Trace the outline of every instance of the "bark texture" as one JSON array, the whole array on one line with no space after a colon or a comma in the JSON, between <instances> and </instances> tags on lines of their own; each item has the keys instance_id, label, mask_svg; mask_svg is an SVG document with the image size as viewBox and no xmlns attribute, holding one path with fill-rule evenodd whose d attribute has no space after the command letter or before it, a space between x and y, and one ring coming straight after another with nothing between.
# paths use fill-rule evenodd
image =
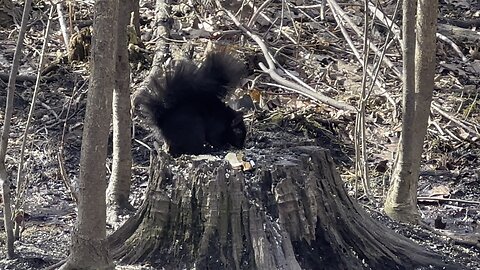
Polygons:
<instances>
[{"instance_id":1,"label":"bark texture","mask_svg":"<svg viewBox=\"0 0 480 270\"><path fill-rule=\"evenodd\" d=\"M127 27L129 21L132 3L128 5L123 4L118 6L117 37L116 60L115 68L116 70L115 83L115 88L113 92L113 151L112 172L107 190L107 196L108 204L112 210L127 209L132 210L133 208L129 202L131 179L132 164L131 141L132 136L131 131L132 127L131 112L130 89L130 70L128 54L128 44ZM115 220L117 210L109 214L111 221Z\"/></svg>"},{"instance_id":2,"label":"bark texture","mask_svg":"<svg viewBox=\"0 0 480 270\"><path fill-rule=\"evenodd\" d=\"M403 0L403 83L402 126L401 140L399 144L390 186L385 203L385 211L391 218L405 222L416 223L419 217L417 206L417 190L418 176L414 172L417 167L421 164L415 163L414 152L415 141L420 139L414 131L414 126L416 125L415 112L415 59L416 47L415 42L416 36L415 29L417 0Z\"/></svg>"},{"instance_id":3,"label":"bark texture","mask_svg":"<svg viewBox=\"0 0 480 270\"><path fill-rule=\"evenodd\" d=\"M139 90L134 93L133 103L137 104L136 98L138 93L140 93L146 89L150 89L154 87L154 79L161 77L164 73L164 63L170 56L170 45L167 41L170 37L170 32L173 23L171 14L171 4L172 0L155 0L155 19L153 29L155 29L153 39L156 41L153 59L151 68L147 76L143 82Z\"/></svg>"},{"instance_id":4,"label":"bark texture","mask_svg":"<svg viewBox=\"0 0 480 270\"><path fill-rule=\"evenodd\" d=\"M112 93L114 88L116 33L116 21L118 2L107 0L96 0L94 8L94 30L90 80L82 142L80 166L78 213L77 219L71 242L71 253L62 269L114 269L106 241L106 169L107 145L110 126L112 107Z\"/></svg>"},{"instance_id":5,"label":"bark texture","mask_svg":"<svg viewBox=\"0 0 480 270\"><path fill-rule=\"evenodd\" d=\"M359 205L347 195L328 151L314 146L294 146L284 143L267 150L248 151L247 156L257 164L255 170L248 173L233 168L223 159L208 156L204 158L185 156L175 160L161 152L154 160L146 200L137 213L109 238L114 257L128 263L148 260L165 269L368 269L411 269L422 265L445 266L449 269L458 269L454 266L444 265L436 255L383 227L368 216Z\"/></svg>"},{"instance_id":6,"label":"bark texture","mask_svg":"<svg viewBox=\"0 0 480 270\"><path fill-rule=\"evenodd\" d=\"M417 8L416 33L417 37L416 40L415 67L415 91L416 95L415 114L415 123L413 131L417 138L414 142L414 163L419 165L415 167L415 174L418 180L420 168L421 157L423 150L424 139L427 131L434 85L434 79L436 63L435 59L436 53L436 42L438 1L419 0Z\"/></svg>"},{"instance_id":7,"label":"bark texture","mask_svg":"<svg viewBox=\"0 0 480 270\"><path fill-rule=\"evenodd\" d=\"M419 0L416 6L417 1L404 0L404 41L405 45L404 56L404 92L402 137L397 159L392 177L392 184L389 190L385 204L385 211L391 217L397 220L414 223L418 221L419 215L417 207L417 191L423 145L427 129L434 84L436 45L436 32L438 1Z\"/></svg>"}]
</instances>

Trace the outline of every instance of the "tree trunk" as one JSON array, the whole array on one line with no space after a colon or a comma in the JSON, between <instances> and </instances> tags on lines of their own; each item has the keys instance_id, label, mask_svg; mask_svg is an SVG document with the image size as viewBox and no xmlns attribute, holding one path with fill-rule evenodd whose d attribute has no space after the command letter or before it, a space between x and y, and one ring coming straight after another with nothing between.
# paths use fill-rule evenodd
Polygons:
<instances>
[{"instance_id":1,"label":"tree trunk","mask_svg":"<svg viewBox=\"0 0 480 270\"><path fill-rule=\"evenodd\" d=\"M424 139L427 129L434 84L436 45L436 29L438 1L418 0L418 9L414 1L404 0L412 3L408 7L408 12L417 13L404 16L404 21L410 21L405 24L404 35L405 48L404 55L404 96L402 138L397 160L392 177L392 184L389 190L385 204L385 212L392 218L405 222L417 222L419 217L417 206L417 190ZM414 53L410 49L415 44ZM407 12L404 6L404 14ZM416 20L416 28L414 26Z\"/></svg>"},{"instance_id":2,"label":"tree trunk","mask_svg":"<svg viewBox=\"0 0 480 270\"><path fill-rule=\"evenodd\" d=\"M418 179L420 169L421 157L423 150L424 140L427 130L434 85L434 79L436 63L435 59L436 55L436 41L438 1L422 0L418 0L417 15L415 65L415 91L416 95L415 114L415 123L413 132L416 136L414 143L414 164L418 164L415 168L416 179Z\"/></svg>"},{"instance_id":3,"label":"tree trunk","mask_svg":"<svg viewBox=\"0 0 480 270\"><path fill-rule=\"evenodd\" d=\"M158 267L169 269L368 269L411 269L423 265L444 266L448 269L460 269L441 262L438 256L383 227L367 215L360 206L347 195L342 181L328 152L315 146L293 146L289 143L282 143L267 150L250 150L245 154L256 163L254 170L245 172L233 168L225 160L208 156L203 157L185 156L175 160L163 152L154 158L146 199L139 211L111 236L109 240L114 257L128 263L150 260Z\"/></svg>"},{"instance_id":4,"label":"tree trunk","mask_svg":"<svg viewBox=\"0 0 480 270\"><path fill-rule=\"evenodd\" d=\"M109 220L112 221L116 220L117 214L115 210L125 209L134 210L129 201L131 178L132 157L131 150L131 130L132 124L131 115L130 86L130 70L127 45L128 47L127 27L129 23L130 13L130 5L125 5L121 4L118 8L117 35L115 88L113 94L113 153L112 172L107 190L107 202L109 207L113 210L109 215Z\"/></svg>"},{"instance_id":5,"label":"tree trunk","mask_svg":"<svg viewBox=\"0 0 480 270\"><path fill-rule=\"evenodd\" d=\"M415 42L416 36L415 32L416 12L416 4L417 0L403 0L403 93L402 116L402 130L390 186L385 203L384 208L387 215L396 220L412 223L418 222L419 215L417 208L417 196L418 174L416 177L413 172L415 167L419 168L420 164L415 164L414 159L414 141L418 139L418 135L414 133L415 117L415 53L416 49Z\"/></svg>"},{"instance_id":6,"label":"tree trunk","mask_svg":"<svg viewBox=\"0 0 480 270\"><path fill-rule=\"evenodd\" d=\"M61 269L113 269L113 264L107 247L106 236L106 169L107 145L110 126L112 107L112 94L114 86L116 34L116 21L118 1L104 0L96 0L94 7L94 25L90 81L82 141L80 167L78 206L78 214L75 228L72 234L71 247L71 252L65 264Z\"/></svg>"}]
</instances>

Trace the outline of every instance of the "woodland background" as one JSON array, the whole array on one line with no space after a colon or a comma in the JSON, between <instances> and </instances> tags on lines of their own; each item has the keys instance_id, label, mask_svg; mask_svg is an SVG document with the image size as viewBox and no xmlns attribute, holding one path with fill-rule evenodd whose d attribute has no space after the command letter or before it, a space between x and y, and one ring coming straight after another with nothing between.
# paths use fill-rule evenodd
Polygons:
<instances>
[{"instance_id":1,"label":"woodland background","mask_svg":"<svg viewBox=\"0 0 480 270\"><path fill-rule=\"evenodd\" d=\"M353 144L354 118L349 114L281 89L254 65L261 54L255 43L247 41L242 45L230 42L241 34L231 23L216 16L215 12L193 8L197 3L182 3L175 5L174 42L177 46L190 46L198 56L210 42L229 44L230 49L243 56L253 72L237 97L248 94L260 105L256 112L247 114L247 122L274 123L273 128L288 130L292 137L305 137L330 150L351 196L357 195L360 201L373 216L396 231L473 269L480 269L478 259L479 247L449 239L450 232L476 238L480 232L480 154L478 136L480 127L479 94L480 76L479 35L474 38L460 34L462 29L478 29L480 22L480 4L476 1L440 1L439 32L449 38L460 48L458 52L447 42L437 40L437 59L434 102L426 140L419 189L419 205L423 221L432 227L439 218L447 224L445 230L430 231L423 228L404 225L393 222L381 213L382 202L399 136L400 124L401 84L389 68L382 69L381 78L384 88L371 96L367 108L367 135L369 164L375 200L366 200L361 191L355 192L355 178L353 172ZM49 265L67 256L72 227L75 220L75 203L65 182L75 182L78 177L82 128L89 74L88 63L80 61L65 64L65 49L58 23L54 21L43 82L38 97L26 153L25 175L29 181L25 205L26 218L22 238L15 246L21 256L14 260L0 259L0 266L5 269L33 269ZM284 68L320 92L330 97L353 105L357 105L361 79L361 64L355 58L341 34L337 23L327 8L325 18L321 20L317 2L299 1L273 1L258 21L267 41L276 49L276 55ZM27 34L14 103L14 115L7 159L7 170L12 178L18 168L19 150L33 89L33 84L49 8L48 2L35 0ZM14 1L11 6L0 2L0 105L5 103L7 80L15 45L22 3ZM150 152L146 145L153 145L153 138L145 125L135 117L135 132L132 151L134 159L131 202L135 208L141 204L147 183ZM154 43L151 39L154 2L141 0L140 7L142 44L138 58L132 59L132 90L136 89L145 77L152 57ZM77 1L68 5L71 10L70 18L75 31L88 28L92 22L92 1ZM362 5L346 1L339 4L357 25L361 25L364 11ZM380 41L386 37L386 28L377 22L371 33L372 40ZM400 48L394 48L388 53L397 68L401 67ZM384 0L381 5L385 14L393 14L396 2ZM246 146L252 148L261 136L251 135ZM272 21L282 11L286 20ZM148 263L135 269L147 269L153 266ZM361 44L361 38L354 38L355 44ZM2 122L4 107L0 106Z\"/></svg>"}]
</instances>

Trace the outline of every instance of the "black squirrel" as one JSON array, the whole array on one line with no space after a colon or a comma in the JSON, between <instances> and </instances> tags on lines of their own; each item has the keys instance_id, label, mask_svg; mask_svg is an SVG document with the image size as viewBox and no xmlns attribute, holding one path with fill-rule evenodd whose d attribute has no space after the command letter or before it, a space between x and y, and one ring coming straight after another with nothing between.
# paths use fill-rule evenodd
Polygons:
<instances>
[{"instance_id":1,"label":"black squirrel","mask_svg":"<svg viewBox=\"0 0 480 270\"><path fill-rule=\"evenodd\" d=\"M233 146L239 148L243 147L246 136L246 129L243 119L243 114L234 110L226 105L223 100L228 93L240 82L244 73L245 66L226 51L209 53L200 67L189 61L180 61L171 72L167 72L163 80L155 79L153 86L147 91L142 92L137 100L143 113L157 132L163 137L168 147L168 152L175 157L182 154L203 154Z\"/></svg>"}]
</instances>

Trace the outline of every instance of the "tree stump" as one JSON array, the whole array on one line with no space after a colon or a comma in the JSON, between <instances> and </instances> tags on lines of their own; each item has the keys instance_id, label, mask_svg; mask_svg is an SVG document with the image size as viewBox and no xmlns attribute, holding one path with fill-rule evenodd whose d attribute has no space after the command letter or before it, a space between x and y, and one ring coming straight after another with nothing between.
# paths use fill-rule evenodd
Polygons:
<instances>
[{"instance_id":1,"label":"tree stump","mask_svg":"<svg viewBox=\"0 0 480 270\"><path fill-rule=\"evenodd\" d=\"M421 266L446 267L445 269L461 269L457 266L444 263L439 256L384 227L371 218L357 203L348 196L328 150L315 146L310 146L295 142L273 144L267 149L246 150L246 158L255 162L254 171L246 172L233 168L223 159L210 156L201 157L189 156L173 159L165 153L160 153L153 159L153 171L150 178L146 200L136 214L109 238L114 257L126 263L131 263L148 260L157 266L169 269L412 269Z\"/></svg>"}]
</instances>

